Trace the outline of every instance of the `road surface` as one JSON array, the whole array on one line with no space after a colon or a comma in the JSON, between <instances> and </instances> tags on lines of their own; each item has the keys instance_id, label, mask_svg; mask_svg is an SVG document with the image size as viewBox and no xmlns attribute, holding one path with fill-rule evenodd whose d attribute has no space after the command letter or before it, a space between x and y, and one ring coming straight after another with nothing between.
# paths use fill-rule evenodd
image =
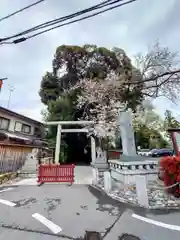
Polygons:
<instances>
[{"instance_id":1,"label":"road surface","mask_svg":"<svg viewBox=\"0 0 180 240\"><path fill-rule=\"evenodd\" d=\"M82 239L86 230L91 230L100 232L104 240L111 240L116 239L124 233L132 234L138 237L142 240L159 240L180 239L180 215L179 211L164 211L152 212L139 208L132 207L114 200L90 186L78 184L72 186L57 184L45 184L40 187L36 186L12 186L0 188L0 240L12 239L15 240L37 240L72 239ZM131 240L131 238L126 239Z\"/></svg>"}]
</instances>

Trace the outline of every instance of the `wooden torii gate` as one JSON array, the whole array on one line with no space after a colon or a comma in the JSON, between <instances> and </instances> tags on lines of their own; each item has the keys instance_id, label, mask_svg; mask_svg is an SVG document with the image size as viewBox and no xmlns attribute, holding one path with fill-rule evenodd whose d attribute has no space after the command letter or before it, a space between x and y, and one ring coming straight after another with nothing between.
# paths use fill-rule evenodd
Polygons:
<instances>
[{"instance_id":1,"label":"wooden torii gate","mask_svg":"<svg viewBox=\"0 0 180 240\"><path fill-rule=\"evenodd\" d=\"M62 126L65 125L92 125L95 123L92 121L51 121L53 122L48 122L45 124L50 126L54 125L57 125L56 145L55 150L55 163L59 163L60 146L61 144L61 133L87 133L90 131L86 128L76 129L62 129ZM95 163L96 157L96 148L95 141L94 137L91 136L91 163Z\"/></svg>"}]
</instances>

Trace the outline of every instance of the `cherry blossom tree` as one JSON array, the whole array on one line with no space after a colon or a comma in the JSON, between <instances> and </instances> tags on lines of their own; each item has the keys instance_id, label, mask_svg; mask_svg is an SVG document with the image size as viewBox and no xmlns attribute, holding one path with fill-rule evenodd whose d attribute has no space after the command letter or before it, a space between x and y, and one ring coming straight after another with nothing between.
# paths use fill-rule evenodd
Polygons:
<instances>
[{"instance_id":1,"label":"cherry blossom tree","mask_svg":"<svg viewBox=\"0 0 180 240\"><path fill-rule=\"evenodd\" d=\"M110 138L114 138L116 132L118 127L118 119L120 110L125 110L127 104L121 101L121 86L118 82L118 78L108 76L105 80L100 80L84 79L79 82L68 91L73 91L76 89L81 89L81 95L79 95L77 101L77 105L76 105L78 109L83 109L83 113L81 119L91 120L95 122L94 129L94 134L99 137L104 138L108 137Z\"/></svg>"}]
</instances>

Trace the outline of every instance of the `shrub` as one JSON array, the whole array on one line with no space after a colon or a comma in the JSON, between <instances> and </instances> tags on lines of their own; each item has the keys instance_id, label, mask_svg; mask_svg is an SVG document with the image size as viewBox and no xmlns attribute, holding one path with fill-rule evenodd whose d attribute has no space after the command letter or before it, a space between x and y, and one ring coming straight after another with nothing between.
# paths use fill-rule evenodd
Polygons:
<instances>
[{"instance_id":1,"label":"shrub","mask_svg":"<svg viewBox=\"0 0 180 240\"><path fill-rule=\"evenodd\" d=\"M8 181L9 180L10 180L16 177L17 174L15 173L3 173L5 174L0 174L0 184L1 184Z\"/></svg>"},{"instance_id":2,"label":"shrub","mask_svg":"<svg viewBox=\"0 0 180 240\"><path fill-rule=\"evenodd\" d=\"M170 186L179 182L180 182L180 156L170 156L168 157L163 157L160 161L160 166L162 171L164 172L163 177L164 185L166 186ZM180 197L180 189L179 185L175 185L177 186L168 189L168 192L173 194L174 196L179 197Z\"/></svg>"}]
</instances>

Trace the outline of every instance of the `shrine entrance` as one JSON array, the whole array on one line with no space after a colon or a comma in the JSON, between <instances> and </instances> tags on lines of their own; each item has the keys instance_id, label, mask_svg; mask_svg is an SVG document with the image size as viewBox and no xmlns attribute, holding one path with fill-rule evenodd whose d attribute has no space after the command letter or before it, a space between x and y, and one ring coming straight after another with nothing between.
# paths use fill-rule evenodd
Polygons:
<instances>
[{"instance_id":1,"label":"shrine entrance","mask_svg":"<svg viewBox=\"0 0 180 240\"><path fill-rule=\"evenodd\" d=\"M93 127L94 122L90 121L58 121L54 122L47 122L46 125L53 126L57 125L57 129L56 142L54 157L55 163L59 163L61 156L65 154L65 150L61 148L63 137L63 133L66 133L65 139L67 146L68 147L69 147L67 156L66 163L70 164L90 165L91 163L95 163L96 155L96 151L95 140L92 136L88 138L87 134L88 135L90 127ZM85 126L82 128L75 128L75 127L79 125L80 126ZM74 128L69 128L67 129L67 126L74 126ZM66 128L63 129L63 126L66 126ZM78 139L76 134L79 134Z\"/></svg>"},{"instance_id":2,"label":"shrine entrance","mask_svg":"<svg viewBox=\"0 0 180 240\"><path fill-rule=\"evenodd\" d=\"M91 146L90 137L87 136L87 133L62 133L61 149L59 150L61 151L63 156L65 156L67 165L68 164L83 165L90 165L91 161Z\"/></svg>"}]
</instances>

